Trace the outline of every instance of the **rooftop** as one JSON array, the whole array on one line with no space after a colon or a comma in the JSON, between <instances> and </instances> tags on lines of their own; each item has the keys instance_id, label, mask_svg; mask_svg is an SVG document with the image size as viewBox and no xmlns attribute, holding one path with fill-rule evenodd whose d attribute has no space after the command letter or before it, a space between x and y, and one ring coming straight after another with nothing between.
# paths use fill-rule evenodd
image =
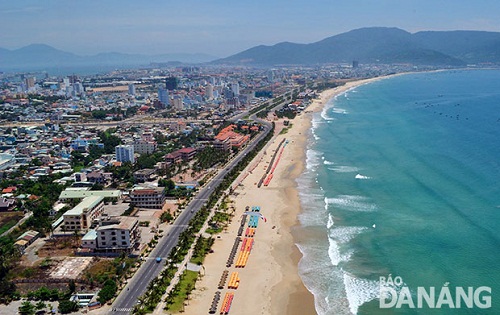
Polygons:
<instances>
[{"instance_id":1,"label":"rooftop","mask_svg":"<svg viewBox=\"0 0 500 315\"><path fill-rule=\"evenodd\" d=\"M82 198L94 196L97 196L105 198L118 198L122 195L120 190L97 190L93 191L89 190L71 190L67 189L63 191L62 191L59 197L59 199L65 199Z\"/></svg>"},{"instance_id":2,"label":"rooftop","mask_svg":"<svg viewBox=\"0 0 500 315\"><path fill-rule=\"evenodd\" d=\"M105 199L101 196L89 196L91 197L86 197L76 206L72 209L67 211L64 215L80 215L82 214L84 210L93 208Z\"/></svg>"}]
</instances>

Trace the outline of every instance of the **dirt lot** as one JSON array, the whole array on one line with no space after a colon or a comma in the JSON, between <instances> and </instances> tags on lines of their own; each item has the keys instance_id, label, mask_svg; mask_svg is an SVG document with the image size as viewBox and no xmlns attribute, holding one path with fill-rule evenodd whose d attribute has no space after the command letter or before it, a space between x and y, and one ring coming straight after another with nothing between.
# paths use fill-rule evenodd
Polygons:
<instances>
[{"instance_id":1,"label":"dirt lot","mask_svg":"<svg viewBox=\"0 0 500 315\"><path fill-rule=\"evenodd\" d=\"M69 236L59 237L47 239L45 245L38 250L38 257L64 257L72 255L75 249L79 246L81 237L80 235L77 237L73 236Z\"/></svg>"}]
</instances>

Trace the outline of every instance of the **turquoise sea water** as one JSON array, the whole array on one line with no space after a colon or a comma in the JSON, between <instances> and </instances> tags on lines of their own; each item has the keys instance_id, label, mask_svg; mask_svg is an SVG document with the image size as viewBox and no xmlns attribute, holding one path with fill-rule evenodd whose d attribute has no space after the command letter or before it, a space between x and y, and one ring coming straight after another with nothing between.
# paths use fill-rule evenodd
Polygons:
<instances>
[{"instance_id":1,"label":"turquoise sea water","mask_svg":"<svg viewBox=\"0 0 500 315\"><path fill-rule=\"evenodd\" d=\"M305 285L314 294L317 311L323 314L500 314L500 145L500 70L475 70L411 74L386 79L358 87L333 99L321 113L314 115L307 156L307 169L298 180L303 212L300 217L298 245L304 256L298 267ZM491 293L483 292L470 309L462 302L460 308L450 308L450 303L443 303L441 308L409 308L407 304L401 307L381 308L379 299L380 287L379 278L389 276L402 278L416 307L419 287L429 291L435 287L435 304L445 283L456 307L456 287L477 289L481 287L491 288ZM491 308L481 309L485 296L491 296Z\"/></svg>"}]
</instances>

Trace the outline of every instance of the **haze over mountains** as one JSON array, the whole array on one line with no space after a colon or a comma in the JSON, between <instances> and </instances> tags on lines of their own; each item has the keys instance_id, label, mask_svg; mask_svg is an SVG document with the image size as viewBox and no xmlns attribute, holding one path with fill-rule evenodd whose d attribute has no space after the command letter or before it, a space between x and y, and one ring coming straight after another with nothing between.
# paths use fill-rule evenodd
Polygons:
<instances>
[{"instance_id":1,"label":"haze over mountains","mask_svg":"<svg viewBox=\"0 0 500 315\"><path fill-rule=\"evenodd\" d=\"M216 63L235 64L271 65L280 64L311 64L351 62L355 59L361 63L409 63L419 65L452 66L481 63L500 63L500 33L496 32L472 31L426 31L413 34L397 28L372 27L359 29L333 36L311 44L300 44L285 42L270 46L260 46L254 47L232 56L215 61Z\"/></svg>"},{"instance_id":2,"label":"haze over mountains","mask_svg":"<svg viewBox=\"0 0 500 315\"><path fill-rule=\"evenodd\" d=\"M159 55L129 54L112 52L110 53L102 53L90 56L82 56L60 50L45 44L33 44L14 50L8 50L0 47L0 71L5 70L43 70L44 68L71 67L108 67L145 66L151 63L182 62L183 63L201 63L211 61L217 58L206 54L165 54Z\"/></svg>"},{"instance_id":3,"label":"haze over mountains","mask_svg":"<svg viewBox=\"0 0 500 315\"><path fill-rule=\"evenodd\" d=\"M264 66L293 64L306 65L330 63L349 63L356 60L362 63L409 63L417 65L450 66L463 66L468 64L489 63L500 63L500 33L480 31L424 31L413 34L397 28L374 27L359 29L326 38L320 41L308 44L284 42L271 46L260 45L231 56L213 61L215 57L203 54L182 54L148 55L113 53L103 53L92 56L81 56L59 50L47 45L35 44L14 50L0 49L0 71L13 70L27 70L62 67L146 66L153 62L159 63L176 61L188 63L204 63L238 65Z\"/></svg>"}]
</instances>

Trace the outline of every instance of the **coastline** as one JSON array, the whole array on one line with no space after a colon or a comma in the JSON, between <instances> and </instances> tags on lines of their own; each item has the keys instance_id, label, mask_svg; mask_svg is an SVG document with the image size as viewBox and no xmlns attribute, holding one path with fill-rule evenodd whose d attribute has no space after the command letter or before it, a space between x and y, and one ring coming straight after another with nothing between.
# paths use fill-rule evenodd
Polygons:
<instances>
[{"instance_id":1,"label":"coastline","mask_svg":"<svg viewBox=\"0 0 500 315\"><path fill-rule=\"evenodd\" d=\"M298 217L301 212L301 206L296 179L301 175L306 165L306 152L313 114L321 111L332 98L355 87L392 76L387 76L346 82L345 84L322 92L320 98L313 101L304 112L291 121L292 126L283 134L279 134L284 125L282 120L278 121L275 136L241 174L243 179L235 190L236 195L230 198L235 209L234 217L228 227L216 237L213 247L214 253L208 255L203 263L204 274L187 304L184 311L189 314L199 314L207 312L216 291L221 291L222 295L230 291L235 294L231 310L232 314L316 314L314 295L305 287L299 274L298 265L303 255L295 244L302 234ZM226 267L226 262L234 242L246 206L261 206L261 213L268 219L265 224L261 219L254 238L254 245L245 268ZM258 188L257 184L265 172L278 145L284 139L289 141L275 170L273 179L267 187ZM239 272L240 284L237 290L216 289L223 270L235 271Z\"/></svg>"}]
</instances>

